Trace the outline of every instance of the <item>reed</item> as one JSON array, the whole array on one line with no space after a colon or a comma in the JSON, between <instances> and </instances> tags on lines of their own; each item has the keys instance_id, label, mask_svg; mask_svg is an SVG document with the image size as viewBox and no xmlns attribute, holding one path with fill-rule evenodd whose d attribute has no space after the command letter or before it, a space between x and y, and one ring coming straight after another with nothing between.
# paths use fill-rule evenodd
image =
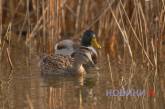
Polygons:
<instances>
[{"instance_id":1,"label":"reed","mask_svg":"<svg viewBox=\"0 0 165 109\"><path fill-rule=\"evenodd\" d=\"M98 38L102 39L102 43L104 43L104 39L109 36L113 28L122 35L116 36L119 39L123 40L127 47L131 58L133 60L135 53L140 49L142 53L143 60L148 60L148 62L152 67L154 62L153 58L149 54L150 48L152 48L152 44L150 42L152 39L152 37L149 37L149 34L159 36L159 42L160 51L161 47L161 43L163 39L164 29L164 0L153 1L149 0L148 1L136 0L135 1L127 0L123 1L123 0L112 1L105 0L104 2L100 0L91 3L90 1L84 1L80 0L76 2L69 0L45 0L39 1L31 0L27 0L27 3L20 0L18 5L13 2L10 2L10 5L5 5L5 0L1 7L1 13L2 15L4 10L9 12L12 17L12 22L20 20L20 18L15 16L20 16L20 14L24 16L24 20L20 23L12 26L12 28L16 28L22 25L19 36L21 37L21 34L23 30L27 31L27 35L26 44L34 38L41 39L43 45L49 48L48 52L54 52L52 47L56 41L63 37L60 33L69 33L73 34L73 37L79 37L85 29L93 28L98 34ZM160 31L156 34L152 31L150 27L153 27L157 31L156 27L160 27ZM1 30L5 31L5 25L10 22L4 22L4 24L1 23ZM8 16L3 15L3 17L9 21L11 20ZM148 14L151 10L154 14ZM120 43L117 44L120 46L125 46ZM18 10L22 8L25 10L20 11ZM155 27L154 24L154 22L158 22L157 23ZM136 49L132 50L132 48L133 47ZM128 5L128 1L130 4L132 5ZM152 26L149 24L153 24Z\"/></svg>"},{"instance_id":2,"label":"reed","mask_svg":"<svg viewBox=\"0 0 165 109\"><path fill-rule=\"evenodd\" d=\"M28 103L29 109L34 109L34 107L31 99L29 95L27 93L26 98Z\"/></svg>"},{"instance_id":3,"label":"reed","mask_svg":"<svg viewBox=\"0 0 165 109\"><path fill-rule=\"evenodd\" d=\"M74 38L79 39L84 31L88 29L91 29L95 31L99 40L100 40L108 55L106 56L108 62L109 72L112 82L112 86L115 87L115 81L121 80L120 84L124 89L126 87L131 88L134 82L138 72L136 72L136 66L142 66L143 68L155 70L150 74L140 73L140 76L136 78L136 81L142 81L138 78L144 78L144 84L140 85L143 88L149 89L150 86L153 86L155 91L157 81L160 77L163 82L163 80L161 77L163 75L159 70L161 66L159 62L163 60L163 53L165 38L165 0L97 0L93 1L89 0L26 0L26 2L23 0L10 0L10 2L4 0L0 0L0 53L5 50L7 53L7 58L11 67L14 67L11 56L10 51L13 48L10 45L5 48L4 46L9 41L10 43L11 33L17 34L19 36L18 39L25 37L26 38L25 42L27 45L36 40L38 45L37 46L40 51L52 54L54 53L54 44L59 40L65 38ZM113 66L114 62L111 57L116 58L121 57L120 62L123 65L121 69L123 70L122 78L118 80L114 77L119 74L114 75ZM133 101L139 100L139 98L126 98L126 101L124 101L119 97L115 98L112 98L111 104L109 107L118 109L119 107L112 105L119 101L124 102L122 106L127 107L126 104L130 99ZM51 97L56 97L56 91L50 88L50 95L49 102L50 108L54 107L58 101ZM142 97L141 101L142 107L149 109L149 107L146 102L149 98ZM33 108L28 95L27 98L30 108ZM130 69L126 70L129 64ZM164 86L160 86L163 91ZM18 4L14 3L18 1ZM162 84L160 81L158 83Z\"/></svg>"},{"instance_id":4,"label":"reed","mask_svg":"<svg viewBox=\"0 0 165 109\"><path fill-rule=\"evenodd\" d=\"M2 30L3 32L2 27L2 0L0 0L0 61L1 59L1 53L2 51L1 52L2 44Z\"/></svg>"}]
</instances>

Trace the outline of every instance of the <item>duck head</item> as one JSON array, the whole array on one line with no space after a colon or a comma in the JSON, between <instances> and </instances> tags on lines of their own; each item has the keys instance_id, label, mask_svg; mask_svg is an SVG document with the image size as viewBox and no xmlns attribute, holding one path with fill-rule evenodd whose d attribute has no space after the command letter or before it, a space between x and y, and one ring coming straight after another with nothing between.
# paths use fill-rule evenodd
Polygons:
<instances>
[{"instance_id":1,"label":"duck head","mask_svg":"<svg viewBox=\"0 0 165 109\"><path fill-rule=\"evenodd\" d=\"M85 31L81 40L81 45L87 47L91 46L95 48L101 48L101 46L98 42L96 38L96 37L95 33L91 30L86 30L88 31Z\"/></svg>"},{"instance_id":2,"label":"duck head","mask_svg":"<svg viewBox=\"0 0 165 109\"><path fill-rule=\"evenodd\" d=\"M56 44L55 47L55 54L60 54L67 55L71 55L73 53L74 49L74 44L72 40L65 39L67 40L63 40Z\"/></svg>"}]
</instances>

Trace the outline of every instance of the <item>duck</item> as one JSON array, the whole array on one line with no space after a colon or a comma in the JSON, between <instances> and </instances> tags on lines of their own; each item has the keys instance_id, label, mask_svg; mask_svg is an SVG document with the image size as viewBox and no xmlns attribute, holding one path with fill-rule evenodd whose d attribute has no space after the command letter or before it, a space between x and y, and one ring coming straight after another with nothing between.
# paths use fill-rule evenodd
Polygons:
<instances>
[{"instance_id":1,"label":"duck","mask_svg":"<svg viewBox=\"0 0 165 109\"><path fill-rule=\"evenodd\" d=\"M43 56L40 62L41 74L44 75L54 75L61 74L81 75L87 73L87 69L88 65L95 67L97 58L97 53L95 49L96 48L101 48L101 45L97 42L95 33L91 30L86 30L88 31L85 31L81 39L80 44L77 43L70 39L66 39L58 42L55 46L55 53L52 55L47 55Z\"/></svg>"},{"instance_id":2,"label":"duck","mask_svg":"<svg viewBox=\"0 0 165 109\"><path fill-rule=\"evenodd\" d=\"M72 75L81 76L87 73L86 72L86 71L84 67L83 68L83 64L89 63L94 64L93 60L92 59L92 54L90 50L86 49L85 49L80 48L76 50L70 55L57 54L51 55L44 55L40 62L40 67L42 76L43 75Z\"/></svg>"},{"instance_id":3,"label":"duck","mask_svg":"<svg viewBox=\"0 0 165 109\"><path fill-rule=\"evenodd\" d=\"M86 49L92 52L92 58L95 64L97 63L97 59L98 55L96 49L100 49L101 47L101 46L98 42L96 38L96 35L94 31L90 30L86 30L83 34L82 38L81 38L80 42L75 41L70 39L65 39L60 41L56 43L55 48L55 54L67 55L71 56L72 53L79 48L84 49Z\"/></svg>"}]
</instances>

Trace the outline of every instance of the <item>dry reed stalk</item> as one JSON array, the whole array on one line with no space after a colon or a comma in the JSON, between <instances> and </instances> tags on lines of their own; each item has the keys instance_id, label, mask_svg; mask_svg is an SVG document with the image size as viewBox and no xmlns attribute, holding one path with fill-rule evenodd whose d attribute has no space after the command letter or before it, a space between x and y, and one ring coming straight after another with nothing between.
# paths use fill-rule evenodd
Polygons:
<instances>
[{"instance_id":1,"label":"dry reed stalk","mask_svg":"<svg viewBox=\"0 0 165 109\"><path fill-rule=\"evenodd\" d=\"M146 51L148 55L149 53L148 38L147 35L148 37L148 30L147 23L147 19L144 14L144 12L142 8L142 4L140 2L138 3L137 1L138 6L137 4L138 12L138 14L140 25L139 24L140 28L140 32L141 32L140 36L142 36L142 41L143 49L146 45ZM142 49L142 54L144 54L143 50ZM144 25L144 30L143 28ZM143 58L144 60L144 57Z\"/></svg>"},{"instance_id":2,"label":"dry reed stalk","mask_svg":"<svg viewBox=\"0 0 165 109\"><path fill-rule=\"evenodd\" d=\"M37 2L40 0L32 0L32 6L34 10L37 10Z\"/></svg>"},{"instance_id":3,"label":"dry reed stalk","mask_svg":"<svg viewBox=\"0 0 165 109\"><path fill-rule=\"evenodd\" d=\"M81 24L80 23L82 29L84 27L88 24L89 13L88 10L89 12L89 8L90 4L89 6L90 0L86 0L84 5L85 5L83 10L85 10L83 12Z\"/></svg>"},{"instance_id":4,"label":"dry reed stalk","mask_svg":"<svg viewBox=\"0 0 165 109\"><path fill-rule=\"evenodd\" d=\"M135 34L132 36L136 36L135 37L143 51L149 62L151 66L154 66L152 62L149 57L149 56L146 51L142 44L142 43L138 37L138 36L133 27L133 25L132 25L130 20L129 19L125 9L124 10L124 6L122 2L121 1L121 0L120 1L121 5L127 19L127 21L128 21L133 33Z\"/></svg>"},{"instance_id":5,"label":"dry reed stalk","mask_svg":"<svg viewBox=\"0 0 165 109\"><path fill-rule=\"evenodd\" d=\"M14 67L12 61L11 62L10 52L9 47L10 49L10 44L11 38L10 40L11 36L11 33L12 23L9 24L5 37L6 35L6 39L8 42L8 47L6 48L7 56L11 69L15 68ZM4 42L4 44L5 44L5 43Z\"/></svg>"},{"instance_id":6,"label":"dry reed stalk","mask_svg":"<svg viewBox=\"0 0 165 109\"><path fill-rule=\"evenodd\" d=\"M57 8L58 10L57 0L49 0L49 10L47 16L48 14L47 18L49 22L48 27L49 30L48 33L49 34L47 40L48 38L47 42L48 40L48 53L51 53L52 47L53 35L54 37L55 33L54 29L55 29L57 24L55 18L56 20L56 15L58 15L58 13Z\"/></svg>"},{"instance_id":7,"label":"dry reed stalk","mask_svg":"<svg viewBox=\"0 0 165 109\"><path fill-rule=\"evenodd\" d=\"M114 82L112 70L111 66L110 59L109 55L107 55L108 63L109 70L111 78L113 89L114 87Z\"/></svg>"},{"instance_id":8,"label":"dry reed stalk","mask_svg":"<svg viewBox=\"0 0 165 109\"><path fill-rule=\"evenodd\" d=\"M10 30L12 24L10 22L7 29L7 30L3 38L5 39L5 37L8 42L8 37ZM2 52L6 43L6 41L3 41L1 44L1 50Z\"/></svg>"},{"instance_id":9,"label":"dry reed stalk","mask_svg":"<svg viewBox=\"0 0 165 109\"><path fill-rule=\"evenodd\" d=\"M78 31L79 27L80 15L81 8L82 4L82 0L78 0L78 4L76 12L76 21L75 25L76 33Z\"/></svg>"},{"instance_id":10,"label":"dry reed stalk","mask_svg":"<svg viewBox=\"0 0 165 109\"><path fill-rule=\"evenodd\" d=\"M126 32L126 27L125 28L124 21L123 21L123 17L121 16L121 20L122 20L121 24L122 23L122 27L123 27L123 29L121 29L121 27L120 27L120 31L121 31L123 38L127 46L131 56L132 61L134 63L133 53L132 53L132 50L130 44L129 38L128 38L129 36L128 36L128 33ZM121 15L123 14L121 14L121 10L119 9ZM118 23L119 24L119 23ZM120 26L120 25L119 26Z\"/></svg>"},{"instance_id":11,"label":"dry reed stalk","mask_svg":"<svg viewBox=\"0 0 165 109\"><path fill-rule=\"evenodd\" d=\"M102 31L103 25L103 19L100 19L99 22L99 27L98 32L98 36L101 36L103 29Z\"/></svg>"},{"instance_id":12,"label":"dry reed stalk","mask_svg":"<svg viewBox=\"0 0 165 109\"><path fill-rule=\"evenodd\" d=\"M62 10L63 2L62 1L64 0L58 0L57 3L57 8L58 6L57 11L58 15L61 19L62 14Z\"/></svg>"},{"instance_id":13,"label":"dry reed stalk","mask_svg":"<svg viewBox=\"0 0 165 109\"><path fill-rule=\"evenodd\" d=\"M9 5L10 15L11 19L14 15L14 6L13 2L14 4L13 0L11 1L9 1Z\"/></svg>"},{"instance_id":14,"label":"dry reed stalk","mask_svg":"<svg viewBox=\"0 0 165 109\"><path fill-rule=\"evenodd\" d=\"M119 29L122 34L124 41L126 44L129 50L131 56L132 62L134 62L133 57L132 51L130 46L128 36L125 29L123 30L120 24L119 25L119 21L118 21L116 16L112 8L111 7L110 5L109 8L110 6L110 10L114 19L115 19L115 21ZM122 24L124 25L121 25L125 28L123 20L123 18L120 19L122 19ZM120 12L120 14L121 14L121 13Z\"/></svg>"},{"instance_id":15,"label":"dry reed stalk","mask_svg":"<svg viewBox=\"0 0 165 109\"><path fill-rule=\"evenodd\" d=\"M102 13L101 13L95 17L95 19L84 28L75 34L73 37L75 37L79 36L88 29L89 29L95 24L108 12L110 7L114 2L114 0L108 5L110 6L106 6L103 10Z\"/></svg>"},{"instance_id":16,"label":"dry reed stalk","mask_svg":"<svg viewBox=\"0 0 165 109\"><path fill-rule=\"evenodd\" d=\"M43 18L43 22L42 26L43 24L42 35L43 35L42 42L39 43L43 43L41 44L46 45L46 22L47 24L46 18L46 14L45 16L46 12L44 14L45 7L45 3L46 5L45 0L42 0L42 11ZM43 46L43 51L45 51L44 48ZM39 20L38 18L37 20Z\"/></svg>"},{"instance_id":17,"label":"dry reed stalk","mask_svg":"<svg viewBox=\"0 0 165 109\"><path fill-rule=\"evenodd\" d=\"M79 98L78 96L79 100L78 99L79 102L79 109L83 109L83 97L82 92L82 88L81 87L78 89L79 93Z\"/></svg>"},{"instance_id":18,"label":"dry reed stalk","mask_svg":"<svg viewBox=\"0 0 165 109\"><path fill-rule=\"evenodd\" d=\"M2 30L3 32L2 27L2 13L3 15L2 10L2 0L0 0L0 59L1 61L1 56L2 50L1 52L2 48Z\"/></svg>"},{"instance_id":19,"label":"dry reed stalk","mask_svg":"<svg viewBox=\"0 0 165 109\"><path fill-rule=\"evenodd\" d=\"M29 105L29 107L30 109L34 109L34 107L31 99L29 95L27 93L26 98Z\"/></svg>"},{"instance_id":20,"label":"dry reed stalk","mask_svg":"<svg viewBox=\"0 0 165 109\"><path fill-rule=\"evenodd\" d=\"M38 17L36 19L38 20L40 16L40 11L41 13L42 8L39 7L41 6L41 7L45 4L41 4L40 6L40 3L42 3L42 0L37 0L36 5L36 15L37 13L36 17Z\"/></svg>"},{"instance_id":21,"label":"dry reed stalk","mask_svg":"<svg viewBox=\"0 0 165 109\"><path fill-rule=\"evenodd\" d=\"M61 12L62 16L61 14L62 20L61 19L62 26L62 31L66 31L66 24L65 17L66 15L64 6L65 6L67 0L63 1L65 0L62 0L62 1L61 5L62 4L61 8Z\"/></svg>"},{"instance_id":22,"label":"dry reed stalk","mask_svg":"<svg viewBox=\"0 0 165 109\"><path fill-rule=\"evenodd\" d=\"M57 0L49 0L49 6L50 18L51 18L50 21L52 21L55 16L55 11L54 13L55 9L55 1Z\"/></svg>"},{"instance_id":23,"label":"dry reed stalk","mask_svg":"<svg viewBox=\"0 0 165 109\"><path fill-rule=\"evenodd\" d=\"M55 42L56 41L60 39L60 34L62 30L62 9L63 3L62 5L62 0L57 0L57 13L56 20L57 24L54 29L55 33L55 36L51 36L55 38ZM54 40L53 39L53 41L54 41Z\"/></svg>"},{"instance_id":24,"label":"dry reed stalk","mask_svg":"<svg viewBox=\"0 0 165 109\"><path fill-rule=\"evenodd\" d=\"M9 48L6 49L8 59L11 69L15 68L14 67L13 64L11 60Z\"/></svg>"},{"instance_id":25,"label":"dry reed stalk","mask_svg":"<svg viewBox=\"0 0 165 109\"><path fill-rule=\"evenodd\" d=\"M48 92L49 96L47 97L49 98L48 103L50 109L54 108L52 107L53 105L53 101L52 101L54 97L53 96L53 89L54 88L50 87Z\"/></svg>"},{"instance_id":26,"label":"dry reed stalk","mask_svg":"<svg viewBox=\"0 0 165 109\"><path fill-rule=\"evenodd\" d=\"M165 30L165 5L163 1L162 0L163 4L163 7L160 14L159 23L161 29L160 32L161 30L160 35L161 35L160 38L160 57L163 55L162 50L162 45L164 38L165 37L163 37L165 33L164 34Z\"/></svg>"},{"instance_id":27,"label":"dry reed stalk","mask_svg":"<svg viewBox=\"0 0 165 109\"><path fill-rule=\"evenodd\" d=\"M70 8L70 6L66 4L65 3L65 8L69 11L72 16L76 17L76 14L72 8Z\"/></svg>"},{"instance_id":28,"label":"dry reed stalk","mask_svg":"<svg viewBox=\"0 0 165 109\"><path fill-rule=\"evenodd\" d=\"M3 6L2 3L3 5L2 0L0 0L0 43L1 45L2 32L2 18L3 12L2 14L3 10L2 12L3 7L2 9Z\"/></svg>"},{"instance_id":29,"label":"dry reed stalk","mask_svg":"<svg viewBox=\"0 0 165 109\"><path fill-rule=\"evenodd\" d=\"M28 44L31 39L35 36L37 31L38 31L38 27L40 26L45 15L48 10L48 8L47 6L44 10L43 14L37 22L34 28L33 28L31 33L30 33L28 38L27 39L25 43Z\"/></svg>"},{"instance_id":30,"label":"dry reed stalk","mask_svg":"<svg viewBox=\"0 0 165 109\"><path fill-rule=\"evenodd\" d=\"M61 25L62 24L62 6L63 6L63 2L62 2L63 0L57 0L57 18L58 18L58 26L60 26L60 30L62 26ZM61 31L61 30L60 31Z\"/></svg>"},{"instance_id":31,"label":"dry reed stalk","mask_svg":"<svg viewBox=\"0 0 165 109\"><path fill-rule=\"evenodd\" d=\"M23 30L27 21L28 18L27 15L28 17L27 13L26 13L22 26L20 30L19 34L18 38L19 36L18 41L20 41Z\"/></svg>"},{"instance_id":32,"label":"dry reed stalk","mask_svg":"<svg viewBox=\"0 0 165 109\"><path fill-rule=\"evenodd\" d=\"M151 42L153 53L155 65L155 69L154 82L156 82L157 72L158 74L158 55L157 46L153 44L155 43L153 39L152 38ZM156 43L157 43L157 42L156 41Z\"/></svg>"}]
</instances>

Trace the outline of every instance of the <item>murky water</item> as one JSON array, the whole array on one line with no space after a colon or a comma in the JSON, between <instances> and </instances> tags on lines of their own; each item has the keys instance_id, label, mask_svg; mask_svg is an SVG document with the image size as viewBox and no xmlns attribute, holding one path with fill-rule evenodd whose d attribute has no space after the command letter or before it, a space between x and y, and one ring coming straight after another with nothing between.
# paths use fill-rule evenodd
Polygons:
<instances>
[{"instance_id":1,"label":"murky water","mask_svg":"<svg viewBox=\"0 0 165 109\"><path fill-rule=\"evenodd\" d=\"M10 65L8 61L6 51L2 55L2 59L0 65L0 109L165 109L165 88L163 64L158 71L149 67L144 67L144 64L135 65L127 64L118 64L113 62L109 63L106 58L100 57L98 66L100 70L93 72L91 72L84 77L41 77L40 70L38 65L39 61L39 57L34 47L30 49L25 45L20 43L20 45L15 44L11 46L11 58L14 68L15 69L11 70ZM106 95L108 91L113 90L122 90L120 89L131 90L140 90L145 92L141 92L142 95L137 96L138 94L137 92L134 96L130 94L127 96L119 96L117 91L115 92L116 96Z\"/></svg>"}]
</instances>

